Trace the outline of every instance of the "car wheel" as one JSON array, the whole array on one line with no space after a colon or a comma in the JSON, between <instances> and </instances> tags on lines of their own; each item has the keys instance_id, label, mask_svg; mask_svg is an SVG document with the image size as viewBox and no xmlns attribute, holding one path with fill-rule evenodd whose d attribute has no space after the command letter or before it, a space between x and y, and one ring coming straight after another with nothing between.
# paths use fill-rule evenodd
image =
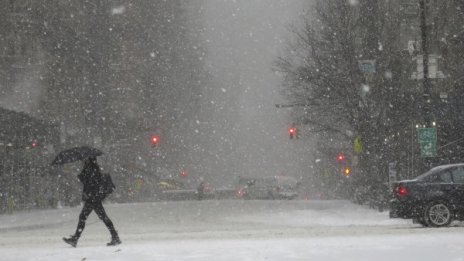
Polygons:
<instances>
[{"instance_id":1,"label":"car wheel","mask_svg":"<svg viewBox=\"0 0 464 261\"><path fill-rule=\"evenodd\" d=\"M439 227L448 226L452 221L452 212L448 205L445 202L441 201L437 201L429 204L426 208L424 215L424 220L427 225L431 227Z\"/></svg>"}]
</instances>

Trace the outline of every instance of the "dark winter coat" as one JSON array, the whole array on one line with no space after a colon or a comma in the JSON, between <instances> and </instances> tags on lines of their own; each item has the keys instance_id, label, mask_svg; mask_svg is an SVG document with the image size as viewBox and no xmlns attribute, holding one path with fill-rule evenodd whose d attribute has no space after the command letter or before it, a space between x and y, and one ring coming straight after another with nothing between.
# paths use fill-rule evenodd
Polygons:
<instances>
[{"instance_id":1,"label":"dark winter coat","mask_svg":"<svg viewBox=\"0 0 464 261\"><path fill-rule=\"evenodd\" d=\"M78 176L78 178L83 184L83 189L82 200L86 202L94 203L96 202L100 202L104 199L106 195L101 192L102 177L101 170L95 159L87 160L82 171Z\"/></svg>"}]
</instances>

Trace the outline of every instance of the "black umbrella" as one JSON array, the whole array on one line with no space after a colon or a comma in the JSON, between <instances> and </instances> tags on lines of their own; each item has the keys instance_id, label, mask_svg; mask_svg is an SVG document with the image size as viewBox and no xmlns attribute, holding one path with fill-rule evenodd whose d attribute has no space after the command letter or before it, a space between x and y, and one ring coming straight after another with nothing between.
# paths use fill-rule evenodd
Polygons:
<instances>
[{"instance_id":1,"label":"black umbrella","mask_svg":"<svg viewBox=\"0 0 464 261\"><path fill-rule=\"evenodd\" d=\"M81 146L83 147L76 147L66 150L60 152L55 158L51 165L62 165L64 164L82 160L87 159L85 158L95 157L99 156L103 154L103 152L95 148L86 146Z\"/></svg>"}]
</instances>

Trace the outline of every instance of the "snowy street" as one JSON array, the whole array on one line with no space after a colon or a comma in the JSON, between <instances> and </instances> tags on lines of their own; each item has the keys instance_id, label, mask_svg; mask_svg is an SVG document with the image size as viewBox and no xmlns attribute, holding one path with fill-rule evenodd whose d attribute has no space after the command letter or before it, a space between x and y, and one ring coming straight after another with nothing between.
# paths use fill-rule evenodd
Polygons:
<instances>
[{"instance_id":1,"label":"snowy street","mask_svg":"<svg viewBox=\"0 0 464 261\"><path fill-rule=\"evenodd\" d=\"M462 242L464 229L459 222L448 228L432 229L413 225L411 221L390 219L387 212L380 213L363 206L354 205L346 201L244 201L234 200L218 201L209 200L126 204L105 204L106 208L120 234L123 244L117 247L105 247L110 237L103 223L99 221L94 213L90 216L77 248L73 248L62 242L61 238L74 232L80 207L54 210L39 210L0 216L0 260L373 260L396 260L400 259L419 260L464 260L464 246Z\"/></svg>"}]
</instances>

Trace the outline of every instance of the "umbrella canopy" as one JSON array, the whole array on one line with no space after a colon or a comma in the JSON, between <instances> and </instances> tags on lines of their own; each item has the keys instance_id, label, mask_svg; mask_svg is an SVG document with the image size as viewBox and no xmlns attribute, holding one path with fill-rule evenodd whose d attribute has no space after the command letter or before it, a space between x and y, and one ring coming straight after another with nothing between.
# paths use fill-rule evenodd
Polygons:
<instances>
[{"instance_id":1,"label":"umbrella canopy","mask_svg":"<svg viewBox=\"0 0 464 261\"><path fill-rule=\"evenodd\" d=\"M66 150L60 152L55 158L51 165L62 165L67 163L71 163L77 161L83 160L87 158L99 156L103 154L103 152L95 148L87 146L83 146L81 147L76 147Z\"/></svg>"}]
</instances>

